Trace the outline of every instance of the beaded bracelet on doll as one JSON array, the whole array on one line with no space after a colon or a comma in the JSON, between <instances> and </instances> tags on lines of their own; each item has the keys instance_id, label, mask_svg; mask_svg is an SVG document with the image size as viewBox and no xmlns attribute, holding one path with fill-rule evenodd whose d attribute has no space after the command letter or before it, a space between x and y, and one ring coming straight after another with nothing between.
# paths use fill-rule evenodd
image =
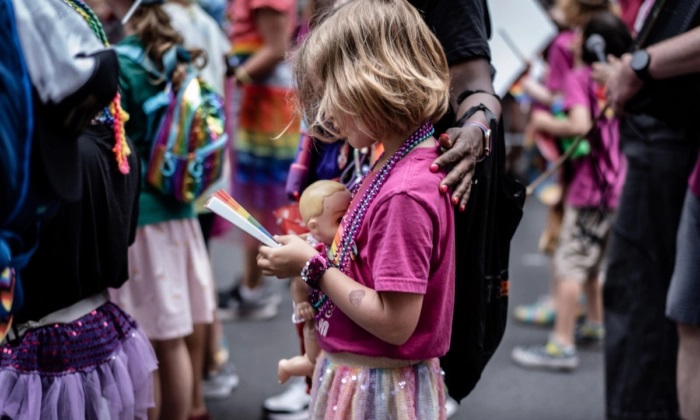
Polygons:
<instances>
[{"instance_id":1,"label":"beaded bracelet on doll","mask_svg":"<svg viewBox=\"0 0 700 420\"><path fill-rule=\"evenodd\" d=\"M322 253L318 253L308 260L301 272L301 278L308 286L315 290L319 290L319 283L323 275L329 267L327 259Z\"/></svg>"}]
</instances>

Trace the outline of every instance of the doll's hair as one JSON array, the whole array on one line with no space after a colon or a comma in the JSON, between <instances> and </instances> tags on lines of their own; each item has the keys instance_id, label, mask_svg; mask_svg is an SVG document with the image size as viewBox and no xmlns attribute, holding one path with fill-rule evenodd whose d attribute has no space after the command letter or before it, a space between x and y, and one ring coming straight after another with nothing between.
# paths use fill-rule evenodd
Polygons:
<instances>
[{"instance_id":1,"label":"doll's hair","mask_svg":"<svg viewBox=\"0 0 700 420\"><path fill-rule=\"evenodd\" d=\"M594 34L600 35L605 41L605 55L610 54L614 56L619 57L630 50L633 44L633 40L628 28L622 20L611 12L603 12L594 15L584 27L582 35L584 45L590 36ZM586 48L582 48L582 60L587 64L591 64L598 60L597 56Z\"/></svg>"},{"instance_id":2,"label":"doll's hair","mask_svg":"<svg viewBox=\"0 0 700 420\"><path fill-rule=\"evenodd\" d=\"M294 75L298 91L299 108L312 136L329 142L342 137L333 123L333 119L350 118L365 133L375 139L380 139L390 133L406 132L428 120L435 122L447 111L449 104L449 69L442 47L418 13L406 0L353 0L330 11L300 46L293 57Z\"/></svg>"},{"instance_id":3,"label":"doll's hair","mask_svg":"<svg viewBox=\"0 0 700 420\"><path fill-rule=\"evenodd\" d=\"M300 197L299 208L302 219L307 224L311 218L320 216L323 212L323 204L325 199L338 192L344 191L348 191L344 185L338 182L325 180L321 180L313 183L306 188Z\"/></svg>"},{"instance_id":4,"label":"doll's hair","mask_svg":"<svg viewBox=\"0 0 700 420\"><path fill-rule=\"evenodd\" d=\"M601 12L609 12L613 10L613 6L611 0L557 0L557 4L562 10L567 24L576 27L584 26L594 14Z\"/></svg>"},{"instance_id":5,"label":"doll's hair","mask_svg":"<svg viewBox=\"0 0 700 420\"><path fill-rule=\"evenodd\" d=\"M143 4L137 8L128 23L143 45L146 53L151 60L158 66L162 65L162 59L164 54L172 47L183 44L183 37L172 27L169 15L163 9L161 4L156 3L152 4ZM189 52L193 63L200 69L206 65L206 53L198 49L192 49L187 51ZM182 82L186 75L185 66L179 65L173 74L172 79L173 85L176 89Z\"/></svg>"}]
</instances>

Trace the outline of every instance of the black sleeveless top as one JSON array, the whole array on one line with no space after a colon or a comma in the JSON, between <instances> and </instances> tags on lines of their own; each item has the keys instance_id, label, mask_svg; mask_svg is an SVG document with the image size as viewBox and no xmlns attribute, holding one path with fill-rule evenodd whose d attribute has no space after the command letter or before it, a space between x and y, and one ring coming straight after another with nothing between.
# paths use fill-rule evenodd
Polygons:
<instances>
[{"instance_id":1,"label":"black sleeveless top","mask_svg":"<svg viewBox=\"0 0 700 420\"><path fill-rule=\"evenodd\" d=\"M59 204L54 214L42 223L39 238L39 245L28 266L23 270L21 279L25 295L25 305L15 319L19 323L31 320L38 320L50 313L68 306L111 287L120 287L128 279L127 249L135 238L138 207L140 168L134 151L129 157L130 171L128 175L120 174L113 151L114 138L111 126L98 125L87 128L79 139L80 160L82 165L82 196L79 201Z\"/></svg>"}]
</instances>

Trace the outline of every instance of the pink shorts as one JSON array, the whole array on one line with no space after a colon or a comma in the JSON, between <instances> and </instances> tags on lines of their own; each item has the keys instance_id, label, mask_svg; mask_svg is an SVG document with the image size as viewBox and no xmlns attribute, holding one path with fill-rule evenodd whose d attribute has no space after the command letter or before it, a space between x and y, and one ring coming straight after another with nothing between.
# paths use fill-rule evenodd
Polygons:
<instances>
[{"instance_id":1,"label":"pink shorts","mask_svg":"<svg viewBox=\"0 0 700 420\"><path fill-rule=\"evenodd\" d=\"M133 317L151 340L166 340L183 337L192 333L194 324L204 324L213 322L213 315L215 308L212 269L201 231L196 219L181 219L143 226L138 229L135 242L129 249L129 280L119 289L110 289L110 298Z\"/></svg>"}]
</instances>

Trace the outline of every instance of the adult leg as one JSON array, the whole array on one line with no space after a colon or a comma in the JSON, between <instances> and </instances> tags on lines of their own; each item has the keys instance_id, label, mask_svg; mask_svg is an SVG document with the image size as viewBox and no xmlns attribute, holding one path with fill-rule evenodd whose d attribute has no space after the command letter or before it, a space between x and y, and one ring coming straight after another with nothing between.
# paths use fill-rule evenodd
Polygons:
<instances>
[{"instance_id":1,"label":"adult leg","mask_svg":"<svg viewBox=\"0 0 700 420\"><path fill-rule=\"evenodd\" d=\"M688 144L683 133L672 132L650 117L633 116L621 122L621 134L628 165L627 175L612 231L603 295L606 336L605 345L607 414L609 418L620 419L645 418L674 419L679 417L676 390L676 369L677 335L675 326L664 317L666 296L674 264L676 236L687 180L697 155L697 148Z\"/></svg>"},{"instance_id":2,"label":"adult leg","mask_svg":"<svg viewBox=\"0 0 700 420\"><path fill-rule=\"evenodd\" d=\"M679 343L677 377L678 394L681 414L684 419L700 419L700 350L700 283L698 277L700 270L700 198L690 188L686 195L681 222L678 230L676 263L667 299L666 313L669 318L677 323L679 336Z\"/></svg>"}]
</instances>

